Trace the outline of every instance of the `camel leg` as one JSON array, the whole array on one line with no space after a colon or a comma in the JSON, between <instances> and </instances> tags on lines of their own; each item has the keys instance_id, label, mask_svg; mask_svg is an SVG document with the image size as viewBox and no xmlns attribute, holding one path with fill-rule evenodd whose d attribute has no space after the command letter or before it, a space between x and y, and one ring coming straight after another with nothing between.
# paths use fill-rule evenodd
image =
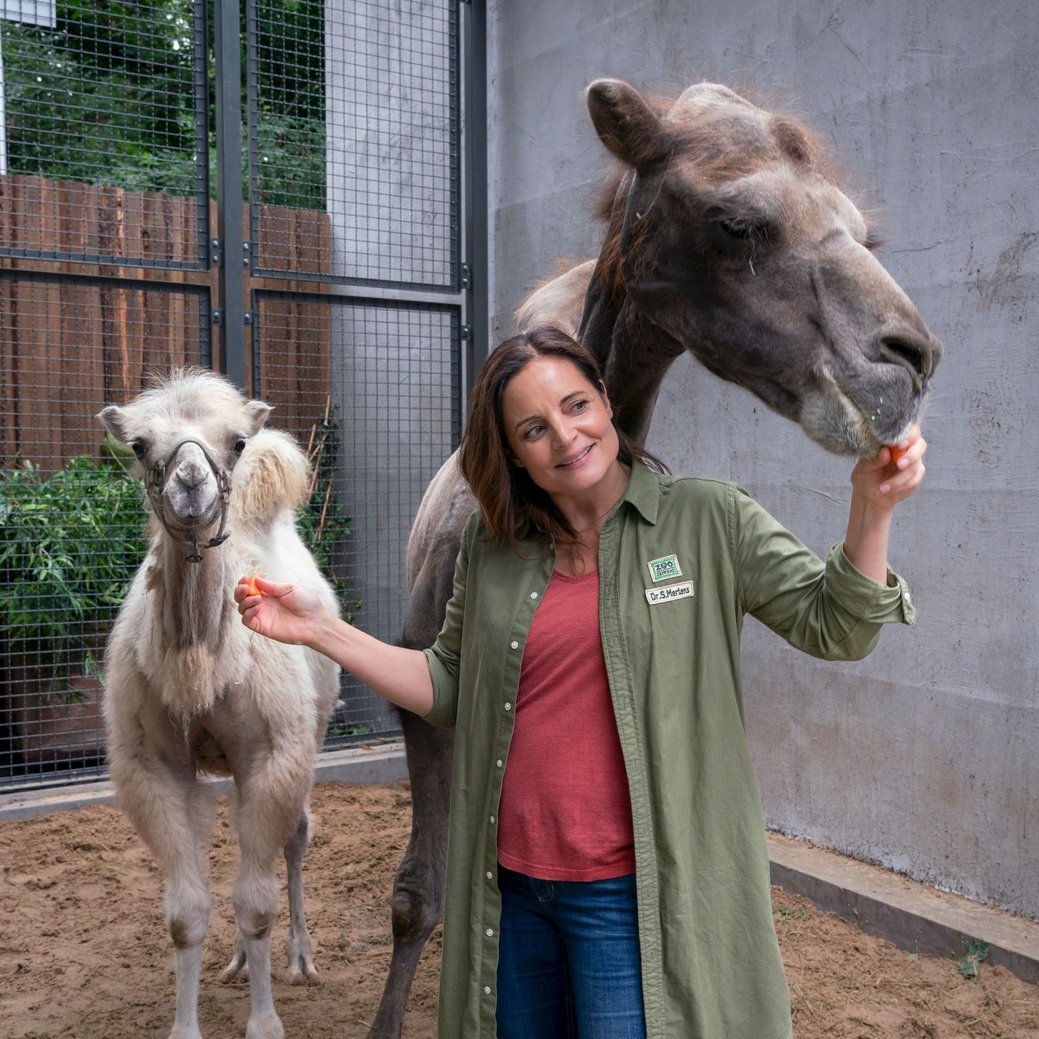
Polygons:
<instances>
[{"instance_id":1,"label":"camel leg","mask_svg":"<svg viewBox=\"0 0 1039 1039\"><path fill-rule=\"evenodd\" d=\"M378 1010L366 1039L399 1039L410 991L421 954L430 935L442 917L444 905L444 888L453 739L451 731L432 727L417 717L402 711L401 715L411 787L413 810L411 838L395 878L392 908L393 949L389 971Z\"/></svg>"},{"instance_id":2,"label":"camel leg","mask_svg":"<svg viewBox=\"0 0 1039 1039\"><path fill-rule=\"evenodd\" d=\"M154 758L141 752L140 758L111 760L111 772L121 805L138 833L156 857L163 877L166 923L173 942L176 979L175 1016L169 1039L201 1039L198 1023L197 1007L200 984L202 944L207 931L211 902L207 886L204 853L206 837L212 824L214 807L211 795L197 787L187 771L175 774L162 769Z\"/></svg>"},{"instance_id":3,"label":"camel leg","mask_svg":"<svg viewBox=\"0 0 1039 1039\"><path fill-rule=\"evenodd\" d=\"M284 849L286 865L289 913L289 927L286 945L289 978L292 984L304 984L309 981L318 982L320 978L313 960L312 944L305 917L302 868L304 856L310 842L310 820L308 808L304 806L295 829Z\"/></svg>"},{"instance_id":4,"label":"camel leg","mask_svg":"<svg viewBox=\"0 0 1039 1039\"><path fill-rule=\"evenodd\" d=\"M276 869L277 859L297 828L306 793L309 789L309 771L298 777L289 762L268 760L257 770L257 762L242 762L238 775L249 776L238 787L237 825L241 855L240 869L232 897L241 943L244 948L250 984L251 1007L245 1039L284 1039L284 1029L274 1006L271 979L271 930L277 913L280 890Z\"/></svg>"}]
</instances>

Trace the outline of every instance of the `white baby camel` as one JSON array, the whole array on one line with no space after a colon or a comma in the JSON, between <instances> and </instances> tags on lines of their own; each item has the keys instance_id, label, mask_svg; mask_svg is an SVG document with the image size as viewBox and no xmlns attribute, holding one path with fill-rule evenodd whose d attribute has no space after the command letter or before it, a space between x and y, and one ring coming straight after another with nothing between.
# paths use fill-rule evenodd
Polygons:
<instances>
[{"instance_id":1,"label":"white baby camel","mask_svg":"<svg viewBox=\"0 0 1039 1039\"><path fill-rule=\"evenodd\" d=\"M290 912L287 949L292 981L316 977L304 916L301 865L309 839L308 800L315 756L339 692L338 668L323 656L256 636L241 625L231 593L239 576L256 571L308 585L335 611L336 599L297 533L294 512L307 496L309 473L305 455L289 435L264 428L271 409L266 403L246 399L221 376L199 370L178 371L125 406L106 406L98 417L108 431L133 450L147 487L151 534L149 548L115 623L106 655L105 714L110 772L121 806L158 859L164 880L166 919L175 949L176 1007L171 1039L200 1039L197 1010L202 948L211 904L206 875L206 846L215 813L209 774L234 778L233 810L240 844L240 868L232 895L239 936L225 978L247 969L252 994L247 1039L282 1039L283 1028L272 1001L269 941L279 902L278 854L285 854Z\"/></svg>"}]
</instances>

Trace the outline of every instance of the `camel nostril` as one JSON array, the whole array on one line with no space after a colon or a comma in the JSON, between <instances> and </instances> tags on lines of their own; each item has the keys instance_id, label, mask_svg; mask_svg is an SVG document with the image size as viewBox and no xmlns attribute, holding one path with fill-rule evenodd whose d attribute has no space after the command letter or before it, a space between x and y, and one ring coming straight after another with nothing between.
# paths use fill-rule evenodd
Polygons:
<instances>
[{"instance_id":1,"label":"camel nostril","mask_svg":"<svg viewBox=\"0 0 1039 1039\"><path fill-rule=\"evenodd\" d=\"M209 475L207 468L190 462L179 467L176 472L176 479L186 490L193 490L205 483Z\"/></svg>"},{"instance_id":2,"label":"camel nostril","mask_svg":"<svg viewBox=\"0 0 1039 1039\"><path fill-rule=\"evenodd\" d=\"M932 373L934 358L933 351L929 344L921 340L904 337L884 337L881 342L882 359L908 368L921 380L926 381Z\"/></svg>"}]
</instances>

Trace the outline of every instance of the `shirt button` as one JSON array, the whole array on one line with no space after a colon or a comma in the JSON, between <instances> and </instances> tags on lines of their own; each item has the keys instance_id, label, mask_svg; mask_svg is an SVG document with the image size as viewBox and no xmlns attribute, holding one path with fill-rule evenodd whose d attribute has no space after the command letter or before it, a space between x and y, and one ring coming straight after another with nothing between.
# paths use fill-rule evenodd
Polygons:
<instances>
[{"instance_id":1,"label":"shirt button","mask_svg":"<svg viewBox=\"0 0 1039 1039\"><path fill-rule=\"evenodd\" d=\"M502 759L498 759L496 763L497 767L500 768L504 765Z\"/></svg>"},{"instance_id":2,"label":"shirt button","mask_svg":"<svg viewBox=\"0 0 1039 1039\"><path fill-rule=\"evenodd\" d=\"M488 871L487 871L485 875L488 880L492 880L493 876L492 872Z\"/></svg>"},{"instance_id":3,"label":"shirt button","mask_svg":"<svg viewBox=\"0 0 1039 1039\"><path fill-rule=\"evenodd\" d=\"M518 641L513 640L510 645L512 649L516 650L519 646L519 645Z\"/></svg>"},{"instance_id":4,"label":"shirt button","mask_svg":"<svg viewBox=\"0 0 1039 1039\"><path fill-rule=\"evenodd\" d=\"M489 820L492 826L495 822L495 817L492 815Z\"/></svg>"},{"instance_id":5,"label":"shirt button","mask_svg":"<svg viewBox=\"0 0 1039 1039\"><path fill-rule=\"evenodd\" d=\"M486 995L490 995L491 993L491 989L489 986L485 986L483 990L484 994Z\"/></svg>"},{"instance_id":6,"label":"shirt button","mask_svg":"<svg viewBox=\"0 0 1039 1039\"><path fill-rule=\"evenodd\" d=\"M489 937L493 937L494 932L492 928L487 928L485 933Z\"/></svg>"},{"instance_id":7,"label":"shirt button","mask_svg":"<svg viewBox=\"0 0 1039 1039\"><path fill-rule=\"evenodd\" d=\"M536 592L530 592L530 598L535 601L538 597L538 593Z\"/></svg>"},{"instance_id":8,"label":"shirt button","mask_svg":"<svg viewBox=\"0 0 1039 1039\"><path fill-rule=\"evenodd\" d=\"M504 710L506 711L510 711L512 706L510 702L506 702L504 705Z\"/></svg>"}]
</instances>

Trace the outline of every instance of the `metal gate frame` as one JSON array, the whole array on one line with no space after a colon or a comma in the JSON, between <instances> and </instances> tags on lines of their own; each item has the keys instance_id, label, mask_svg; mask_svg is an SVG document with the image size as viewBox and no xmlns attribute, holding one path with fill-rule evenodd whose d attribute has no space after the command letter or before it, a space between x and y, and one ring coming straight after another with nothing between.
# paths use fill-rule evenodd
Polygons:
<instances>
[{"instance_id":1,"label":"metal gate frame","mask_svg":"<svg viewBox=\"0 0 1039 1039\"><path fill-rule=\"evenodd\" d=\"M207 0L191 0L195 73L196 146L194 216L183 225L194 227L193 253L173 259L110 252L86 253L0 246L0 284L53 284L79 295L93 290L102 301L110 295L147 301L148 292L196 297L202 326L194 355L188 343L186 361L213 366L250 394L257 394L263 372L257 320L265 299L295 300L302 306L316 301L336 307L416 313L445 320L453 342L449 376L452 387L451 448L461 432L464 399L476 371L488 352L488 268L486 98L486 14L484 0L442 0L457 31L451 60L459 59L452 83L454 121L458 134L456 227L449 284L434 285L265 268L258 262L259 203L254 193L245 208L246 182L241 162L243 127L255 126L255 95L249 83L249 104L242 111L241 8L239 0L223 0L211 6L214 22L207 21ZM68 765L40 775L0 773L0 788L44 787L95 779L104 772L103 764ZM207 171L209 163L207 84L210 31L215 52L216 213L210 208ZM244 0L248 4L247 65L256 60L255 39L256 0Z\"/></svg>"}]
</instances>

